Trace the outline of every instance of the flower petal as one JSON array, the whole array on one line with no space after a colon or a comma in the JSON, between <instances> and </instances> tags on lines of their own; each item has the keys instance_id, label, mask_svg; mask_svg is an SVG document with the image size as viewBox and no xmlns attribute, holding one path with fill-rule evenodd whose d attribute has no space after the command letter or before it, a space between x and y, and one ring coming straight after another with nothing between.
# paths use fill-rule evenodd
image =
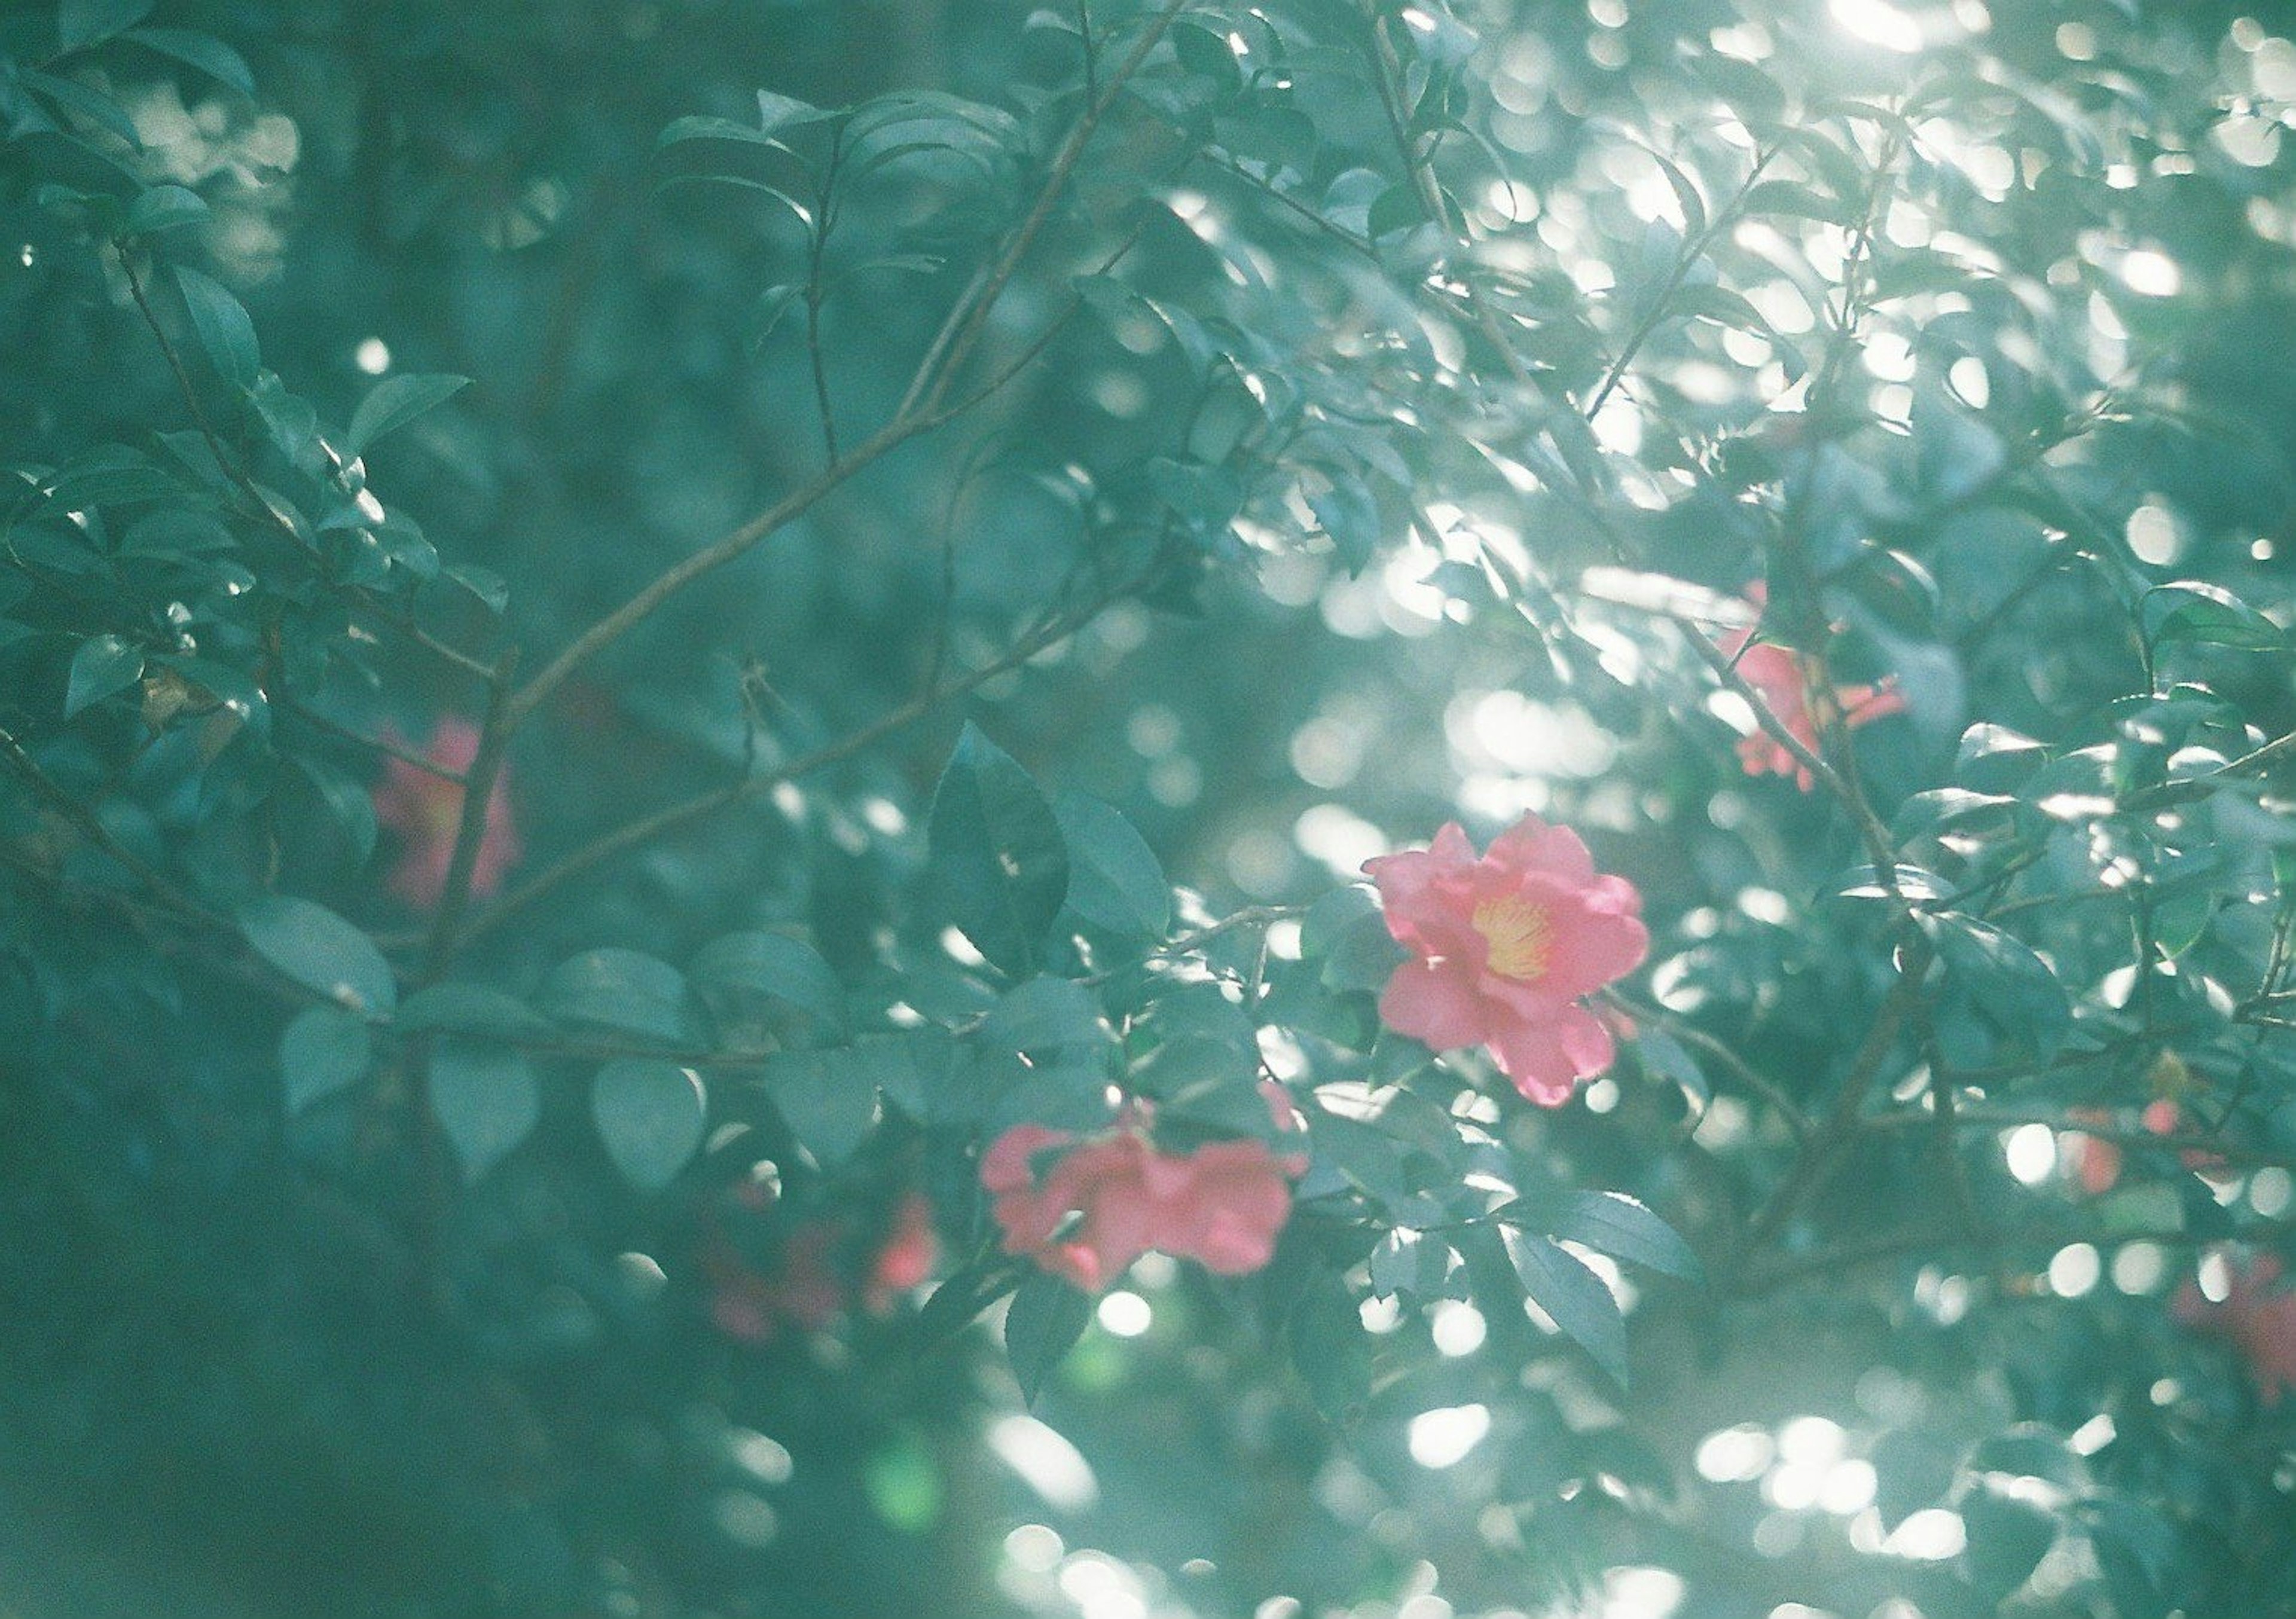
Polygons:
<instances>
[{"instance_id":1,"label":"flower petal","mask_svg":"<svg viewBox=\"0 0 2296 1619\"><path fill-rule=\"evenodd\" d=\"M1447 961L1407 961L1396 969L1381 997L1380 1016L1388 1026L1438 1050L1456 1050L1480 1044L1488 1038L1488 1015L1484 1001L1477 994L1474 973L1465 966Z\"/></svg>"}]
</instances>

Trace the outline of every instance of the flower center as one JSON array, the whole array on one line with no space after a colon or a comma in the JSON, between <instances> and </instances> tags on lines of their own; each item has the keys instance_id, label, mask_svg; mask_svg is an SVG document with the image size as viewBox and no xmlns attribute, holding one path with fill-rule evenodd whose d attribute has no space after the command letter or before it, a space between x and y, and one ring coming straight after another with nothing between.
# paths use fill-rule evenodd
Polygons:
<instances>
[{"instance_id":1,"label":"flower center","mask_svg":"<svg viewBox=\"0 0 2296 1619\"><path fill-rule=\"evenodd\" d=\"M1552 914L1546 906L1518 896L1509 895L1487 900L1478 904L1472 915L1472 925L1488 944L1487 969L1499 977L1535 983L1546 971L1552 949L1554 928Z\"/></svg>"}]
</instances>

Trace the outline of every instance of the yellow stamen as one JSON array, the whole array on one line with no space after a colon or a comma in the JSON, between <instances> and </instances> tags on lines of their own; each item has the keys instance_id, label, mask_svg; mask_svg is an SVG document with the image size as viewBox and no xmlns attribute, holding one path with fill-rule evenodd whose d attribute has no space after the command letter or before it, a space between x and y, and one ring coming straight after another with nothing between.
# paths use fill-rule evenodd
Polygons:
<instances>
[{"instance_id":1,"label":"yellow stamen","mask_svg":"<svg viewBox=\"0 0 2296 1619\"><path fill-rule=\"evenodd\" d=\"M1518 896L1507 895L1484 901L1472 912L1472 925L1488 942L1488 969L1499 976L1524 982L1535 982L1546 973L1551 952L1554 930L1552 915L1546 907Z\"/></svg>"}]
</instances>

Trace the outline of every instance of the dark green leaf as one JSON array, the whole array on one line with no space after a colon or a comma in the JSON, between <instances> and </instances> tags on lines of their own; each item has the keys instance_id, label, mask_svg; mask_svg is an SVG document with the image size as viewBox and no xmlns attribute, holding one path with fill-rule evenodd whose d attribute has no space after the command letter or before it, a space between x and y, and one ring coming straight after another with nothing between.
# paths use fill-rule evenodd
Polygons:
<instances>
[{"instance_id":1,"label":"dark green leaf","mask_svg":"<svg viewBox=\"0 0 2296 1619\"><path fill-rule=\"evenodd\" d=\"M609 1063L597 1073L592 1090L593 1116L607 1153L623 1176L642 1191L657 1191L666 1187L692 1159L702 1141L707 1118L706 1092L696 1072L660 1060L622 1059Z\"/></svg>"},{"instance_id":2,"label":"dark green leaf","mask_svg":"<svg viewBox=\"0 0 2296 1619\"><path fill-rule=\"evenodd\" d=\"M439 374L404 374L385 379L368 392L355 412L342 446L346 456L359 458L373 442L431 410L470 384L466 377Z\"/></svg>"},{"instance_id":3,"label":"dark green leaf","mask_svg":"<svg viewBox=\"0 0 2296 1619\"><path fill-rule=\"evenodd\" d=\"M878 1054L865 1045L778 1053L767 1061L763 1069L766 1090L800 1144L822 1165L833 1166L850 1157L878 1119Z\"/></svg>"},{"instance_id":4,"label":"dark green leaf","mask_svg":"<svg viewBox=\"0 0 2296 1619\"><path fill-rule=\"evenodd\" d=\"M143 28L128 30L119 37L199 70L242 94L251 95L256 86L246 62L235 50L217 38L197 32L170 29Z\"/></svg>"},{"instance_id":5,"label":"dark green leaf","mask_svg":"<svg viewBox=\"0 0 2296 1619\"><path fill-rule=\"evenodd\" d=\"M287 895L266 895L246 902L236 912L237 924L258 953L289 977L351 1011L387 1015L397 1005L397 986L389 963L365 934L332 912L310 901Z\"/></svg>"},{"instance_id":6,"label":"dark green leaf","mask_svg":"<svg viewBox=\"0 0 2296 1619\"><path fill-rule=\"evenodd\" d=\"M67 52L81 49L110 38L135 25L152 11L157 0L62 0L57 19L58 44Z\"/></svg>"},{"instance_id":7,"label":"dark green leaf","mask_svg":"<svg viewBox=\"0 0 2296 1619\"><path fill-rule=\"evenodd\" d=\"M2154 646L2185 643L2216 645L2235 650L2277 652L2286 650L2287 636L2277 625L2228 591L2203 581L2187 580L2162 585L2145 593L2140 612L2147 642Z\"/></svg>"},{"instance_id":8,"label":"dark green leaf","mask_svg":"<svg viewBox=\"0 0 2296 1619\"><path fill-rule=\"evenodd\" d=\"M490 1043L447 1036L438 1043L429 1067L428 1096L431 1111L469 1180L478 1180L529 1136L540 1116L540 1088L530 1062L516 1050Z\"/></svg>"},{"instance_id":9,"label":"dark green leaf","mask_svg":"<svg viewBox=\"0 0 2296 1619\"><path fill-rule=\"evenodd\" d=\"M1062 792L1053 803L1067 853L1070 878L1065 904L1085 924L1126 938L1150 940L1160 938L1170 925L1171 902L1169 884L1154 854L1127 819L1112 806L1082 793Z\"/></svg>"},{"instance_id":10,"label":"dark green leaf","mask_svg":"<svg viewBox=\"0 0 2296 1619\"><path fill-rule=\"evenodd\" d=\"M1526 1294L1565 1335L1584 1348L1606 1374L1623 1389L1628 1381L1624 1318L1608 1286L1582 1261L1546 1237L1514 1231L1508 1232L1507 1248Z\"/></svg>"},{"instance_id":11,"label":"dark green leaf","mask_svg":"<svg viewBox=\"0 0 2296 1619\"><path fill-rule=\"evenodd\" d=\"M1013 1296L1004 1321L1004 1337L1007 1354L1025 1403L1033 1405L1054 1371L1082 1336L1093 1315L1093 1301L1084 1293L1056 1277L1034 1274L1022 1282Z\"/></svg>"},{"instance_id":12,"label":"dark green leaf","mask_svg":"<svg viewBox=\"0 0 2296 1619\"><path fill-rule=\"evenodd\" d=\"M551 972L537 999L542 1010L557 1020L676 1044L692 1038L694 1032L685 1009L685 982L676 969L653 957L619 948L603 948L569 959Z\"/></svg>"},{"instance_id":13,"label":"dark green leaf","mask_svg":"<svg viewBox=\"0 0 2296 1619\"><path fill-rule=\"evenodd\" d=\"M209 221L212 213L203 197L180 185L163 184L149 188L137 195L127 208L123 225L125 234L140 235Z\"/></svg>"},{"instance_id":14,"label":"dark green leaf","mask_svg":"<svg viewBox=\"0 0 2296 1619\"><path fill-rule=\"evenodd\" d=\"M1012 974L1023 975L1035 964L1040 942L1064 903L1070 884L1069 864L1059 822L1028 773L969 722L937 787L930 811L929 837L932 878L947 916L988 960Z\"/></svg>"},{"instance_id":15,"label":"dark green leaf","mask_svg":"<svg viewBox=\"0 0 2296 1619\"><path fill-rule=\"evenodd\" d=\"M1621 1192L1578 1190L1549 1198L1522 1198L1498 1212L1498 1218L1515 1227L1575 1242L1611 1257L1634 1263L1687 1280L1702 1280L1703 1271L1698 1258L1677 1232L1645 1206Z\"/></svg>"},{"instance_id":16,"label":"dark green leaf","mask_svg":"<svg viewBox=\"0 0 2296 1619\"><path fill-rule=\"evenodd\" d=\"M1369 1398L1374 1365L1374 1343L1362 1323L1357 1302L1339 1276L1330 1274L1305 1290L1292 1309L1287 1321L1293 1367L1308 1391L1320 1415L1335 1425L1351 1426L1362 1419Z\"/></svg>"},{"instance_id":17,"label":"dark green leaf","mask_svg":"<svg viewBox=\"0 0 2296 1619\"><path fill-rule=\"evenodd\" d=\"M845 1038L847 1025L843 991L831 966L809 944L786 935L747 930L720 936L698 952L688 965L693 985L722 1034L747 1043L769 1038L787 1043L815 1044Z\"/></svg>"},{"instance_id":18,"label":"dark green leaf","mask_svg":"<svg viewBox=\"0 0 2296 1619\"><path fill-rule=\"evenodd\" d=\"M72 658L67 682L64 713L67 719L135 683L144 672L143 651L115 634L95 635L81 644Z\"/></svg>"},{"instance_id":19,"label":"dark green leaf","mask_svg":"<svg viewBox=\"0 0 2296 1619\"><path fill-rule=\"evenodd\" d=\"M198 270L178 266L174 272L195 334L211 366L224 380L242 388L253 388L261 368L260 351L251 323L238 299L221 285Z\"/></svg>"},{"instance_id":20,"label":"dark green leaf","mask_svg":"<svg viewBox=\"0 0 2296 1619\"><path fill-rule=\"evenodd\" d=\"M547 1038L555 1033L554 1026L511 996L481 985L448 981L426 987L406 997L393 1021L398 1032L409 1034L438 1032L494 1036L504 1039Z\"/></svg>"},{"instance_id":21,"label":"dark green leaf","mask_svg":"<svg viewBox=\"0 0 2296 1619\"><path fill-rule=\"evenodd\" d=\"M307 1008L291 1022L282 1036L280 1051L285 1109L293 1115L353 1083L366 1073L373 1057L373 1039L365 1020L337 1006Z\"/></svg>"}]
</instances>

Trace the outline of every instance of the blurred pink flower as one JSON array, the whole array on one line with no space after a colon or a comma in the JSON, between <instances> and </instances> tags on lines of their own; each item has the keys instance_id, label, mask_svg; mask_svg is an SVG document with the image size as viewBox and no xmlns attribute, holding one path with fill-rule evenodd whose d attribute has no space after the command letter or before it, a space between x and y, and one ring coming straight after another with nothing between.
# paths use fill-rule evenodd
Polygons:
<instances>
[{"instance_id":1,"label":"blurred pink flower","mask_svg":"<svg viewBox=\"0 0 2296 1619\"><path fill-rule=\"evenodd\" d=\"M1719 650L1734 659L1736 670L1774 717L1813 755L1821 751L1816 719L1809 704L1808 664L1801 653L1768 642L1750 645L1759 627L1754 625L1727 632L1717 641ZM1831 696L1846 725L1854 727L1905 709L1906 704L1891 678L1877 683L1833 687ZM1743 770L1749 776L1768 773L1792 776L1803 792L1813 788L1813 777L1787 748L1759 728L1740 740L1738 749ZM1745 598L1759 612L1767 603L1767 585L1758 580L1746 587Z\"/></svg>"},{"instance_id":2,"label":"blurred pink flower","mask_svg":"<svg viewBox=\"0 0 2296 1619\"><path fill-rule=\"evenodd\" d=\"M2070 1164L2085 1193L2100 1196L2118 1183L2123 1163L2123 1150L2117 1142L2079 1132L2067 1133ZM2173 1097L2161 1096L2148 1103L2138 1116L2144 1128L2153 1135L2168 1137L2181 1133L2187 1128L2181 1106ZM2182 1148L2177 1155L2183 1165L2207 1179L2218 1179L2226 1168L2223 1157L2202 1149ZM2101 1127L2112 1127L2117 1122L2110 1109L2078 1107L2068 1110L2069 1119Z\"/></svg>"},{"instance_id":3,"label":"blurred pink flower","mask_svg":"<svg viewBox=\"0 0 2296 1619\"><path fill-rule=\"evenodd\" d=\"M832 1217L805 1219L788 1231L771 1270L755 1269L714 1216L700 1258L709 1286L709 1313L720 1332L741 1342L759 1345L775 1340L787 1327L804 1332L821 1331L859 1305L873 1315L885 1316L931 1275L941 1256L931 1202L922 1192L904 1193L880 1236L857 1253L851 1222ZM731 1195L732 1205L750 1214L765 1214L772 1203L753 1182Z\"/></svg>"},{"instance_id":4,"label":"blurred pink flower","mask_svg":"<svg viewBox=\"0 0 2296 1619\"><path fill-rule=\"evenodd\" d=\"M1380 1014L1389 1026L1440 1051L1485 1045L1525 1098L1544 1106L1562 1106L1579 1081L1603 1072L1615 1055L1612 1031L1581 998L1635 969L1647 956L1648 933L1639 919L1640 894L1627 879L1598 873L1577 834L1527 815L1479 858L1459 824L1446 823L1428 848L1371 859L1363 868L1379 887L1389 931L1412 955L1395 969L1381 998Z\"/></svg>"},{"instance_id":5,"label":"blurred pink flower","mask_svg":"<svg viewBox=\"0 0 2296 1619\"><path fill-rule=\"evenodd\" d=\"M373 801L378 822L399 837L402 850L386 881L391 891L414 907L431 910L440 903L448 876L464 799L464 788L397 757L387 757L384 775L373 789ZM509 804L507 771L496 781L487 812L471 879L472 895L483 898L498 890L505 872L521 855L521 845ZM439 722L422 754L431 764L450 773L467 773L477 756L480 729L463 718L450 716Z\"/></svg>"},{"instance_id":6,"label":"blurred pink flower","mask_svg":"<svg viewBox=\"0 0 2296 1619\"><path fill-rule=\"evenodd\" d=\"M2172 1306L2178 1319L2198 1329L2228 1339L2245 1359L2260 1397L2268 1404L2276 1405L2284 1389L2296 1388L2296 1292L2276 1288L2284 1270L2277 1257L2263 1254L2250 1259L2225 1259L2228 1272L2227 1292L2221 1301L2209 1301L2195 1282L2186 1281Z\"/></svg>"},{"instance_id":7,"label":"blurred pink flower","mask_svg":"<svg viewBox=\"0 0 2296 1619\"><path fill-rule=\"evenodd\" d=\"M1010 1254L1031 1257L1043 1269L1089 1292L1099 1292L1149 1250L1195 1260L1215 1273L1240 1276L1267 1265L1292 1206L1291 1177L1305 1173L1304 1155L1275 1152L1256 1138L1212 1141L1179 1155L1160 1150L1146 1137L1146 1106L1135 1104L1110 1133L1087 1140L1037 1124L1020 1124L1004 1132L983 1156L980 1171ZM1293 1123L1287 1099L1276 1116L1281 1126Z\"/></svg>"}]
</instances>

